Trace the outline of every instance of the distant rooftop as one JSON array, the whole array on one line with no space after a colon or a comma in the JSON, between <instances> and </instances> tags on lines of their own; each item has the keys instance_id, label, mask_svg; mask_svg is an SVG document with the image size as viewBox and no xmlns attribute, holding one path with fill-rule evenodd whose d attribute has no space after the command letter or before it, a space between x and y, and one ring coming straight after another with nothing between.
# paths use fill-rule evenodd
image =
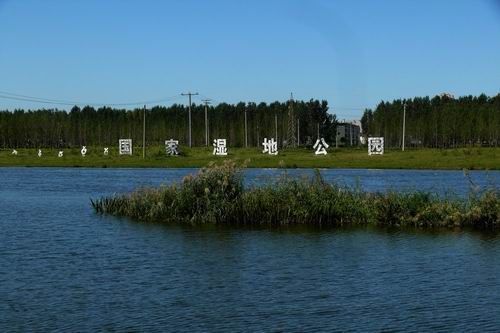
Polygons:
<instances>
[{"instance_id":1,"label":"distant rooftop","mask_svg":"<svg viewBox=\"0 0 500 333\"><path fill-rule=\"evenodd\" d=\"M439 96L442 98L447 97L445 98L454 99L454 95L447 93L441 93Z\"/></svg>"}]
</instances>

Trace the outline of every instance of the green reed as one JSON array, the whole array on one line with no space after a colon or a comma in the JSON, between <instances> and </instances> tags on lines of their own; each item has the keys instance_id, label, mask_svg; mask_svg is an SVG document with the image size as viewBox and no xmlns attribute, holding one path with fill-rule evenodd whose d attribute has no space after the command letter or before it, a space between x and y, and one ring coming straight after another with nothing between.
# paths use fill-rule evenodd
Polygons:
<instances>
[{"instance_id":1,"label":"green reed","mask_svg":"<svg viewBox=\"0 0 500 333\"><path fill-rule=\"evenodd\" d=\"M261 186L244 187L242 169L237 168L234 162L229 161L219 165L214 165L201 169L197 175L185 177L180 184L155 188L141 188L129 194L116 195L91 201L92 205L97 213L125 217L144 222L188 223L195 224L204 223L254 225L283 225L304 224L322 226L361 225L432 227L467 227L488 228L500 226L500 196L498 190L491 190L471 195L467 198L449 197L444 198L432 193L414 192L401 193L397 192L371 193L324 182L318 170L313 177L295 179L284 174L279 179Z\"/></svg>"}]
</instances>

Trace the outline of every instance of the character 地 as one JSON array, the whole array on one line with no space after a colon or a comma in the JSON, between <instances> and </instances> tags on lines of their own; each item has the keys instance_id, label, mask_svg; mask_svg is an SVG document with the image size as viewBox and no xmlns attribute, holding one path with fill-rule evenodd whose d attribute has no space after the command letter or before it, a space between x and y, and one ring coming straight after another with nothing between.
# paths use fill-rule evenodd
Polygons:
<instances>
[{"instance_id":1,"label":"character \u5730","mask_svg":"<svg viewBox=\"0 0 500 333\"><path fill-rule=\"evenodd\" d=\"M270 155L276 155L278 154L278 150L277 141L273 138L270 139L264 138L263 147L264 145L263 153L267 153Z\"/></svg>"}]
</instances>

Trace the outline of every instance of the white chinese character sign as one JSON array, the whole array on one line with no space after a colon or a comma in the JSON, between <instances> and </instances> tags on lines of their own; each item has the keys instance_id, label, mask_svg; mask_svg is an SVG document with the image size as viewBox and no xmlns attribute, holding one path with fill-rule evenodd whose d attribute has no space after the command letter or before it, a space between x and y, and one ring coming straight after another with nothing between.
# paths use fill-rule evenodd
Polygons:
<instances>
[{"instance_id":1,"label":"white chinese character sign","mask_svg":"<svg viewBox=\"0 0 500 333\"><path fill-rule=\"evenodd\" d=\"M42 155L42 151L43 150L39 149L37 155L39 157L43 156Z\"/></svg>"},{"instance_id":2,"label":"white chinese character sign","mask_svg":"<svg viewBox=\"0 0 500 333\"><path fill-rule=\"evenodd\" d=\"M62 150L58 152L58 157L61 158L64 156L64 152Z\"/></svg>"},{"instance_id":3,"label":"white chinese character sign","mask_svg":"<svg viewBox=\"0 0 500 333\"><path fill-rule=\"evenodd\" d=\"M104 153L104 156L108 156L109 154L109 149L110 148L106 147L104 149L103 155Z\"/></svg>"},{"instance_id":4,"label":"white chinese character sign","mask_svg":"<svg viewBox=\"0 0 500 333\"><path fill-rule=\"evenodd\" d=\"M316 143L314 144L313 149L315 149L315 155L327 155L327 150L325 150L329 148L329 146L324 139L325 138L320 138L322 139L317 139Z\"/></svg>"},{"instance_id":5,"label":"white chinese character sign","mask_svg":"<svg viewBox=\"0 0 500 333\"><path fill-rule=\"evenodd\" d=\"M180 141L171 139L165 141L165 146L166 154L170 156L175 156L179 155L178 146L179 146L179 142Z\"/></svg>"},{"instance_id":6,"label":"white chinese character sign","mask_svg":"<svg viewBox=\"0 0 500 333\"><path fill-rule=\"evenodd\" d=\"M371 155L383 155L384 153L384 138L382 137L372 137L368 138L368 154Z\"/></svg>"},{"instance_id":7,"label":"white chinese character sign","mask_svg":"<svg viewBox=\"0 0 500 333\"><path fill-rule=\"evenodd\" d=\"M227 154L227 152L226 139L214 139L213 144L214 149L213 150L213 155L220 156L226 156Z\"/></svg>"},{"instance_id":8,"label":"white chinese character sign","mask_svg":"<svg viewBox=\"0 0 500 333\"><path fill-rule=\"evenodd\" d=\"M18 155L18 151L15 149L14 149L11 154L12 155L17 156Z\"/></svg>"},{"instance_id":9,"label":"white chinese character sign","mask_svg":"<svg viewBox=\"0 0 500 333\"><path fill-rule=\"evenodd\" d=\"M122 155L132 155L132 139L120 139L119 142L119 154Z\"/></svg>"},{"instance_id":10,"label":"white chinese character sign","mask_svg":"<svg viewBox=\"0 0 500 333\"><path fill-rule=\"evenodd\" d=\"M87 153L87 149L86 146L83 146L81 150L81 153L82 157L85 157Z\"/></svg>"},{"instance_id":11,"label":"white chinese character sign","mask_svg":"<svg viewBox=\"0 0 500 333\"><path fill-rule=\"evenodd\" d=\"M264 138L263 147L264 145L263 153L267 153L270 155L277 155L278 153L277 141L273 138L270 139Z\"/></svg>"}]
</instances>

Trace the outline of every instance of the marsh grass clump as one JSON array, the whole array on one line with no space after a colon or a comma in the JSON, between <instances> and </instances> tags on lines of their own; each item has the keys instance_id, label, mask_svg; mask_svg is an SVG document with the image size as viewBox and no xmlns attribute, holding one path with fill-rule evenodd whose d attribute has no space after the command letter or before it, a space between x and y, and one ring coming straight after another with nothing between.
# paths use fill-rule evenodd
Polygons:
<instances>
[{"instance_id":1,"label":"marsh grass clump","mask_svg":"<svg viewBox=\"0 0 500 333\"><path fill-rule=\"evenodd\" d=\"M198 224L203 223L245 225L286 225L303 224L319 226L366 225L393 226L409 226L421 228L450 227L465 227L494 228L500 226L500 197L497 190L491 190L481 193L476 191L466 199L454 197L443 198L431 193L415 192L402 193L398 192L378 193L370 193L324 182L318 170L313 176L299 179L289 177L285 172L279 179L262 186L244 187L242 169L238 168L234 162L229 161L219 165L214 164L200 170L196 176L186 176L180 184L155 188L141 188L131 193L101 198L91 202L97 213L128 217L137 221Z\"/></svg>"},{"instance_id":2,"label":"marsh grass clump","mask_svg":"<svg viewBox=\"0 0 500 333\"><path fill-rule=\"evenodd\" d=\"M312 179L303 179L297 180L284 175L274 183L265 186L253 188L244 192L241 199L241 222L247 224L269 224L273 225L294 224L339 225L346 223L355 224L363 223L369 216L366 207L362 205L364 198L363 193L348 190L338 186L325 183L317 170Z\"/></svg>"},{"instance_id":3,"label":"marsh grass clump","mask_svg":"<svg viewBox=\"0 0 500 333\"><path fill-rule=\"evenodd\" d=\"M174 184L170 186L163 185L158 188L141 188L129 194L118 195L110 197L105 197L91 202L94 209L99 213L128 217L141 221L159 221L170 222L177 221L195 223L215 223L232 219L234 206L241 196L243 189L242 172L238 170L232 161L219 166L210 165L209 167L201 169L197 176L185 176L181 184Z\"/></svg>"}]
</instances>

